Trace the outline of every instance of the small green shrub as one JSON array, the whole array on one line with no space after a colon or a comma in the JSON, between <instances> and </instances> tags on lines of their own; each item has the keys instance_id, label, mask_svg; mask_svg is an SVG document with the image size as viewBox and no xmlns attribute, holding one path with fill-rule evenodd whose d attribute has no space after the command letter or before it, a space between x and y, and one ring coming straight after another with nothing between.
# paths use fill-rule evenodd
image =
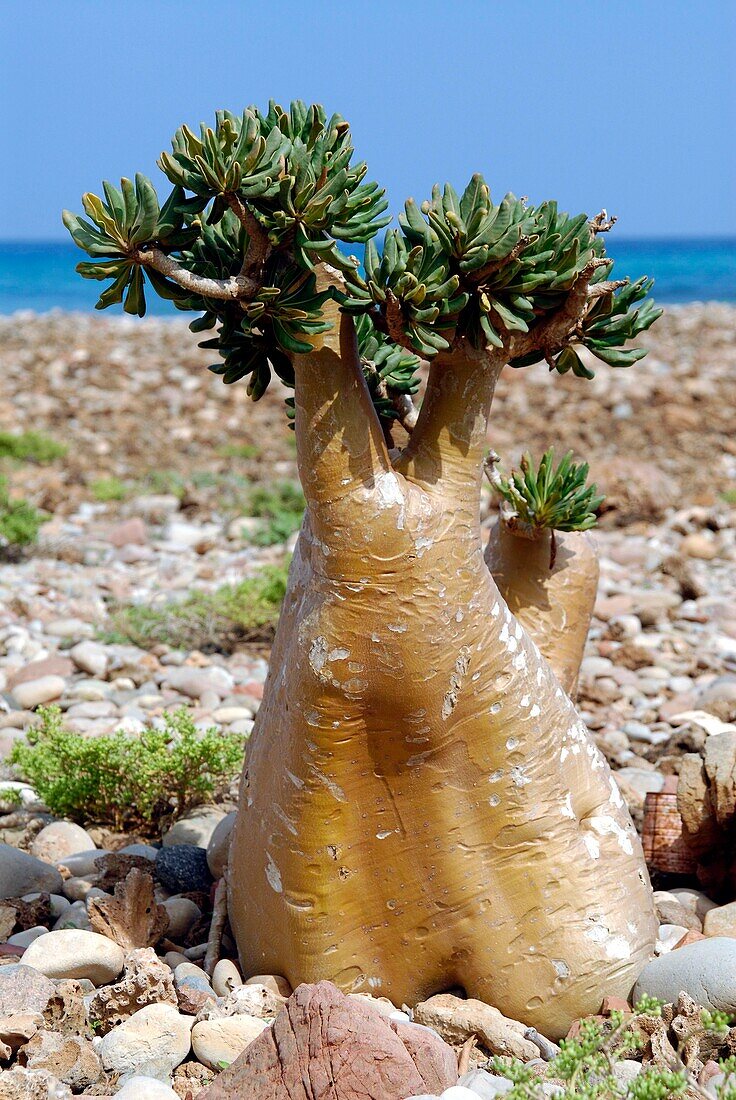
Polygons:
<instances>
[{"instance_id":1,"label":"small green shrub","mask_svg":"<svg viewBox=\"0 0 736 1100\"><path fill-rule=\"evenodd\" d=\"M20 777L29 783L55 815L83 824L94 823L119 829L132 828L154 835L163 824L216 795L239 773L243 758L244 737L222 733L214 727L200 734L187 710L166 714L164 730L147 729L136 735L120 732L88 738L64 728L59 707L39 708L40 725L28 731L26 742L15 742L10 759Z\"/></svg>"},{"instance_id":2,"label":"small green shrub","mask_svg":"<svg viewBox=\"0 0 736 1100\"><path fill-rule=\"evenodd\" d=\"M595 1018L582 1020L576 1037L561 1040L559 1053L546 1064L546 1080L560 1083L559 1100L674 1100L686 1096L707 1095L683 1059L685 1038L676 1041L672 1062L667 1068L654 1064L645 1066L638 1076L626 1083L615 1075L616 1063L639 1052L647 1043L646 1035L638 1030L638 1019L662 1015L662 1003L651 997L643 997L629 1016L615 1010L604 1024ZM495 1057L490 1060L489 1070L512 1081L513 1088L504 1095L504 1100L547 1100L548 1096L543 1087L545 1081L530 1067L515 1059ZM703 1011L700 1020L702 1031L724 1041L729 1036L729 1019L724 1013ZM732 1075L736 1069L736 1058L728 1057L719 1063L726 1076L725 1084L716 1090L716 1100L736 1100Z\"/></svg>"},{"instance_id":3,"label":"small green shrub","mask_svg":"<svg viewBox=\"0 0 736 1100\"><path fill-rule=\"evenodd\" d=\"M731 488L726 490L721 493L721 498L726 504L736 505L736 488Z\"/></svg>"},{"instance_id":4,"label":"small green shrub","mask_svg":"<svg viewBox=\"0 0 736 1100\"><path fill-rule=\"evenodd\" d=\"M224 458L233 458L247 460L252 460L258 458L261 453L260 449L257 445L245 443L246 444L228 444L218 448L218 454Z\"/></svg>"},{"instance_id":5,"label":"small green shrub","mask_svg":"<svg viewBox=\"0 0 736 1100\"><path fill-rule=\"evenodd\" d=\"M29 431L18 434L7 432L0 432L0 458L8 458L21 462L32 462L41 465L46 465L67 455L68 447L54 439L36 431Z\"/></svg>"},{"instance_id":6,"label":"small green shrub","mask_svg":"<svg viewBox=\"0 0 736 1100\"><path fill-rule=\"evenodd\" d=\"M183 476L175 470L155 469L147 472L139 481L137 487L138 491L144 493L173 495L181 499L186 494L186 482Z\"/></svg>"},{"instance_id":7,"label":"small green shrub","mask_svg":"<svg viewBox=\"0 0 736 1100\"><path fill-rule=\"evenodd\" d=\"M247 507L250 514L268 520L263 528L252 535L249 540L254 545L267 546L283 543L289 536L300 528L306 503L300 487L293 482L283 481L267 486L260 486L249 492Z\"/></svg>"},{"instance_id":8,"label":"small green shrub","mask_svg":"<svg viewBox=\"0 0 736 1100\"><path fill-rule=\"evenodd\" d=\"M270 641L273 636L286 589L288 565L265 566L258 574L235 585L222 586L213 592L193 590L181 601L170 601L160 606L128 605L115 611L111 617L110 629L104 631L104 638L111 642L132 642L144 649L163 643L180 649L230 652L240 643L250 641Z\"/></svg>"},{"instance_id":9,"label":"small green shrub","mask_svg":"<svg viewBox=\"0 0 736 1100\"><path fill-rule=\"evenodd\" d=\"M37 542L39 530L48 517L45 513L38 510L25 499L12 499L9 494L7 479L0 477L0 553L11 557L19 551Z\"/></svg>"},{"instance_id":10,"label":"small green shrub","mask_svg":"<svg viewBox=\"0 0 736 1100\"><path fill-rule=\"evenodd\" d=\"M120 501L124 500L129 494L129 488L122 480L114 476L94 480L90 486L93 497L97 502L106 503Z\"/></svg>"}]
</instances>

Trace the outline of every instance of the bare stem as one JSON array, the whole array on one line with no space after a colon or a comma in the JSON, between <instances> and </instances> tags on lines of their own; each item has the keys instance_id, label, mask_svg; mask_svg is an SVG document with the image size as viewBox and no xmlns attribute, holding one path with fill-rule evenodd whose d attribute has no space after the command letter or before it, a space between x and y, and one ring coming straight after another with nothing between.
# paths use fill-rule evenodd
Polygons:
<instances>
[{"instance_id":1,"label":"bare stem","mask_svg":"<svg viewBox=\"0 0 736 1100\"><path fill-rule=\"evenodd\" d=\"M398 419L409 436L413 431L418 419L419 412L409 394L402 394L389 391L389 396L398 415Z\"/></svg>"},{"instance_id":2,"label":"bare stem","mask_svg":"<svg viewBox=\"0 0 736 1100\"><path fill-rule=\"evenodd\" d=\"M511 343L510 354L512 358L523 356L535 351L541 351L548 361L568 343L593 302L606 293L624 284L620 282L599 283L591 286L591 280L595 271L602 266L607 265L610 261L602 257L595 257L588 262L569 291L561 307L546 320L533 328L528 333L515 335Z\"/></svg>"},{"instance_id":3,"label":"bare stem","mask_svg":"<svg viewBox=\"0 0 736 1100\"><path fill-rule=\"evenodd\" d=\"M223 876L217 883L215 894L212 917L204 962L204 970L210 978L220 957L221 944L224 928L227 917L227 879Z\"/></svg>"},{"instance_id":4,"label":"bare stem","mask_svg":"<svg viewBox=\"0 0 736 1100\"><path fill-rule=\"evenodd\" d=\"M172 280L184 289L204 297L226 300L248 300L254 298L260 289L261 282L241 275L220 280L196 275L158 248L152 248L145 250L137 250L132 256L133 260L145 267L150 267Z\"/></svg>"},{"instance_id":5,"label":"bare stem","mask_svg":"<svg viewBox=\"0 0 736 1100\"><path fill-rule=\"evenodd\" d=\"M227 196L228 203L248 235L248 246L243 259L240 275L242 277L260 278L264 264L271 251L271 246L268 235L255 216L237 194L232 193Z\"/></svg>"}]
</instances>

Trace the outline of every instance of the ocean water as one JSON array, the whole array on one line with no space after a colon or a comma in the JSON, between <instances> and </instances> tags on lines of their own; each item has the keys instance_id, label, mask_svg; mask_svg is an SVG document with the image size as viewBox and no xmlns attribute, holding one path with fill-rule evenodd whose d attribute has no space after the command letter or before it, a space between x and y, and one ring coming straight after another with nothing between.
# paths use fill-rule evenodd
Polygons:
<instances>
[{"instance_id":1,"label":"ocean water","mask_svg":"<svg viewBox=\"0 0 736 1100\"><path fill-rule=\"evenodd\" d=\"M629 275L633 278L645 274L655 278L654 298L662 304L712 300L736 302L736 239L617 240L612 235L606 244L616 263L615 276ZM83 279L75 273L75 264L84 257L74 244L63 242L0 242L0 315L22 310L45 312L54 309L86 312L92 310L99 294L106 284ZM169 316L179 315L172 305L149 292L146 297L150 314ZM122 313L122 306L115 306L106 311L108 316Z\"/></svg>"}]
</instances>

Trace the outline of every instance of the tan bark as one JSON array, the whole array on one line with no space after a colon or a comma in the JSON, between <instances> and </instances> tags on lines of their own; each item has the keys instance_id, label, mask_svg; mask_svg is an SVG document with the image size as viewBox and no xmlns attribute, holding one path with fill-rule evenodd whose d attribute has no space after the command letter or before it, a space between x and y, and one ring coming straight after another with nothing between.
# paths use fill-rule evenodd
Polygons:
<instances>
[{"instance_id":1,"label":"tan bark","mask_svg":"<svg viewBox=\"0 0 736 1100\"><path fill-rule=\"evenodd\" d=\"M545 530L534 540L509 531L500 516L491 527L485 553L485 559L503 599L546 658L565 691L575 699L580 668L595 603L599 573L598 559L592 538L585 532L555 532L556 550L552 567L551 531Z\"/></svg>"},{"instance_id":2,"label":"tan bark","mask_svg":"<svg viewBox=\"0 0 736 1100\"><path fill-rule=\"evenodd\" d=\"M309 508L294 556L263 703L248 748L230 857L229 912L245 973L281 973L294 985L330 978L346 991L365 991L410 1004L453 985L556 1038L580 1015L598 1010L603 995L627 995L652 950L656 927L651 893L637 837L611 774L549 666L504 603L484 561L479 520L481 460L496 371L482 356L436 360L415 434L394 470L348 338L339 354L333 334L324 347L296 361L296 422L299 468Z\"/></svg>"}]
</instances>

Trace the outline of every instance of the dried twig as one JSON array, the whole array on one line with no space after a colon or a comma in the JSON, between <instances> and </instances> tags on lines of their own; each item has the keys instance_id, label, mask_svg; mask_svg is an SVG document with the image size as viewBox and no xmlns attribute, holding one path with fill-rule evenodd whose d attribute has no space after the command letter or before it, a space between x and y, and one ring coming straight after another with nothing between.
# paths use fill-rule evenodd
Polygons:
<instances>
[{"instance_id":1,"label":"dried twig","mask_svg":"<svg viewBox=\"0 0 736 1100\"><path fill-rule=\"evenodd\" d=\"M223 876L217 883L214 900L212 918L203 967L208 976L211 976L220 957L221 943L227 916L227 879Z\"/></svg>"}]
</instances>

